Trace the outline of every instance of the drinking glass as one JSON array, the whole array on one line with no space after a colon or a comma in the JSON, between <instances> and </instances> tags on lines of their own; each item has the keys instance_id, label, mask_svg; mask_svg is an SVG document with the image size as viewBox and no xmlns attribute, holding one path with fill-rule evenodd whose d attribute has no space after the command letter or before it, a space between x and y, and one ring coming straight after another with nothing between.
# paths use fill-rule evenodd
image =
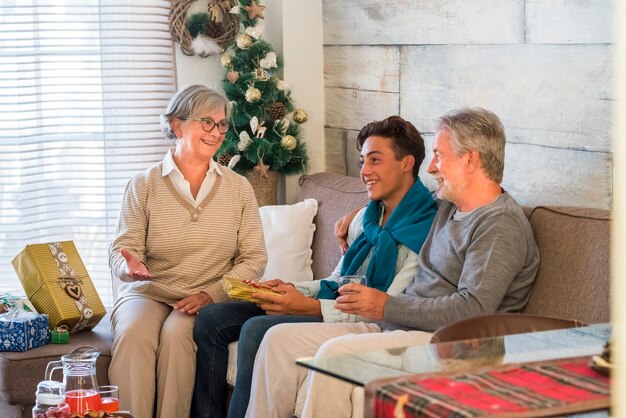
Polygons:
<instances>
[{"instance_id":1,"label":"drinking glass","mask_svg":"<svg viewBox=\"0 0 626 418\"><path fill-rule=\"evenodd\" d=\"M355 283L363 285L367 285L367 283L366 276L362 275L346 275L344 276L340 276L339 281L339 286L340 288L345 285L351 283Z\"/></svg>"},{"instance_id":2,"label":"drinking glass","mask_svg":"<svg viewBox=\"0 0 626 418\"><path fill-rule=\"evenodd\" d=\"M98 390L101 400L101 407L103 411L110 412L114 412L119 411L119 390L118 386L114 385L110 385L106 386L99 386Z\"/></svg>"}]
</instances>

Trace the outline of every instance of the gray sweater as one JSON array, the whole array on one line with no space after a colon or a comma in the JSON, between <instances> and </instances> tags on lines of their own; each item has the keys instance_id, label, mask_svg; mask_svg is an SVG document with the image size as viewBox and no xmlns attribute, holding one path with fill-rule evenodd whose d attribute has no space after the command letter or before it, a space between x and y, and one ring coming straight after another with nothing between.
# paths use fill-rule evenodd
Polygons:
<instances>
[{"instance_id":1,"label":"gray sweater","mask_svg":"<svg viewBox=\"0 0 626 418\"><path fill-rule=\"evenodd\" d=\"M419 265L414 279L400 296L389 298L384 309L384 320L381 324L382 330L409 329L432 331L439 327L464 318L485 314L520 311L528 301L530 290L539 266L539 254L530 225L522 210L510 195L503 193L493 202L468 213L458 213L455 205L446 201L440 201L438 211L428 236L419 255Z\"/></svg>"}]
</instances>

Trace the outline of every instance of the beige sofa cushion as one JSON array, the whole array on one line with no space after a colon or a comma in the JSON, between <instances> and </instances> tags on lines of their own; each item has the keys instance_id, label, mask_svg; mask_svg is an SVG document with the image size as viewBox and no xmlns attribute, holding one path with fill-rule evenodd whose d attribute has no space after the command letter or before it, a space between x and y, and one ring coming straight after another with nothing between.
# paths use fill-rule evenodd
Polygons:
<instances>
[{"instance_id":1,"label":"beige sofa cushion","mask_svg":"<svg viewBox=\"0 0 626 418\"><path fill-rule=\"evenodd\" d=\"M540 266L530 298L524 312L579 320L586 323L608 322L610 318L609 298L610 278L609 258L610 250L610 213L604 210L554 207L536 207L530 216L530 222L540 253Z\"/></svg>"},{"instance_id":2,"label":"beige sofa cushion","mask_svg":"<svg viewBox=\"0 0 626 418\"><path fill-rule=\"evenodd\" d=\"M313 241L313 259L312 269L314 279L321 279L329 276L337 264L341 256L340 248L334 234L334 225L336 221L346 214L358 208L365 206L369 201L366 189L360 178L344 176L331 173L318 173L310 175L305 175L300 178L301 189L299 194L300 200L311 198L318 201L318 212L315 220L316 228Z\"/></svg>"}]
</instances>

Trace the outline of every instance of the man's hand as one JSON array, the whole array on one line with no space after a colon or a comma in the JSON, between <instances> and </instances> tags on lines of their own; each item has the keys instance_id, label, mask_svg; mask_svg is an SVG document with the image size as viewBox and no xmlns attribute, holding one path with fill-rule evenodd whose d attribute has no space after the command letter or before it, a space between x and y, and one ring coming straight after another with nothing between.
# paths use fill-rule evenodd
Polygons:
<instances>
[{"instance_id":1,"label":"man's hand","mask_svg":"<svg viewBox=\"0 0 626 418\"><path fill-rule=\"evenodd\" d=\"M384 320L384 307L389 295L376 289L354 283L350 283L339 288L340 296L336 299L335 308L344 313L362 316L372 320Z\"/></svg>"},{"instance_id":2,"label":"man's hand","mask_svg":"<svg viewBox=\"0 0 626 418\"><path fill-rule=\"evenodd\" d=\"M174 305L173 309L177 310L182 313L186 313L190 315L197 314L200 309L209 304L213 304L213 301L207 293L203 292L199 292L199 293L186 297L181 300Z\"/></svg>"},{"instance_id":3,"label":"man's hand","mask_svg":"<svg viewBox=\"0 0 626 418\"><path fill-rule=\"evenodd\" d=\"M133 253L123 248L121 250L121 255L125 258L127 266L126 273L131 279L136 280L150 280L152 277L147 268L139 258Z\"/></svg>"},{"instance_id":4,"label":"man's hand","mask_svg":"<svg viewBox=\"0 0 626 418\"><path fill-rule=\"evenodd\" d=\"M335 234L338 240L343 254L346 252L349 246L347 242L348 233L348 229L350 224L360 209L357 209L344 216L335 223Z\"/></svg>"},{"instance_id":5,"label":"man's hand","mask_svg":"<svg viewBox=\"0 0 626 418\"><path fill-rule=\"evenodd\" d=\"M256 299L260 299L266 302L256 304L269 315L298 315L321 316L321 309L319 301L305 296L301 293L290 283L284 283L274 286L272 286L273 290L281 293L276 295L261 293L253 293L251 296Z\"/></svg>"}]
</instances>

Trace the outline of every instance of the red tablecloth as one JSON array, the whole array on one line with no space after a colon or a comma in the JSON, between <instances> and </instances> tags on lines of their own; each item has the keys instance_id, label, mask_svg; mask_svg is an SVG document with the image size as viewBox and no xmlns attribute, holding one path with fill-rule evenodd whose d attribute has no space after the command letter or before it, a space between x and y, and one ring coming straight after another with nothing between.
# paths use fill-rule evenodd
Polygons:
<instances>
[{"instance_id":1,"label":"red tablecloth","mask_svg":"<svg viewBox=\"0 0 626 418\"><path fill-rule=\"evenodd\" d=\"M505 366L477 371L449 373L434 373L385 380L368 386L367 391L374 394L374 416L378 418L417 417L480 417L485 416L510 417L539 417L608 408L610 394L609 379L589 367L590 357L582 357L552 361Z\"/></svg>"}]
</instances>

